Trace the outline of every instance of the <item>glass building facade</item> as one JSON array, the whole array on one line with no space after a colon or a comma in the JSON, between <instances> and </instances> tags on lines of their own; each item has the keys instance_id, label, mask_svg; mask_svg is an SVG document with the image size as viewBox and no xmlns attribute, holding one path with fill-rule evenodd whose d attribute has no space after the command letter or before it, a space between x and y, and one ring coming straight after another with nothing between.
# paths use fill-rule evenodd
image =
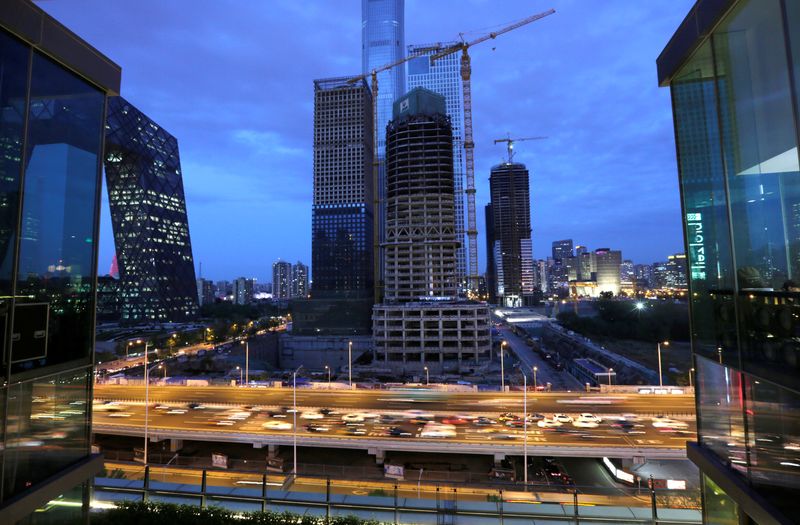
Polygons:
<instances>
[{"instance_id":1,"label":"glass building facade","mask_svg":"<svg viewBox=\"0 0 800 525\"><path fill-rule=\"evenodd\" d=\"M98 223L106 93L119 91L119 68L28 1L9 0L0 4L0 340L2 360L0 395L0 509L4 523L58 521L59 512L30 513L50 500L71 491L77 495L78 509L87 505L85 481L102 465L90 452L90 418L96 297ZM47 42L61 42L56 50L48 47Z\"/></svg>"},{"instance_id":2,"label":"glass building facade","mask_svg":"<svg viewBox=\"0 0 800 525\"><path fill-rule=\"evenodd\" d=\"M688 454L702 470L706 523L800 523L796 510L800 483L800 210L800 164L798 160L800 88L800 4L793 0L698 1L658 59L659 82L671 88L688 264L692 341L697 390L698 443L689 445Z\"/></svg>"},{"instance_id":3,"label":"glass building facade","mask_svg":"<svg viewBox=\"0 0 800 525\"><path fill-rule=\"evenodd\" d=\"M105 171L120 279L123 323L155 322L182 322L195 318L198 311L197 290L177 139L120 96L109 100L106 133Z\"/></svg>"},{"instance_id":4,"label":"glass building facade","mask_svg":"<svg viewBox=\"0 0 800 525\"><path fill-rule=\"evenodd\" d=\"M404 8L405 0L362 0L362 72L367 73L384 65L396 62L404 57L405 46L404 27ZM386 192L385 158L386 128L392 117L393 102L406 92L405 67L399 66L377 74L378 91L374 126L377 131L377 142L375 146L378 157L377 197L378 201L376 223L380 244L385 243L385 232L386 210L385 206ZM382 249L378 249L378 273L375 277L378 283L379 295L384 271L384 257Z\"/></svg>"},{"instance_id":5,"label":"glass building facade","mask_svg":"<svg viewBox=\"0 0 800 525\"><path fill-rule=\"evenodd\" d=\"M460 244L456 252L456 269L460 292L466 292L466 254L464 205L465 201L464 186L464 137L463 133L464 107L462 84L460 72L460 55L456 53L449 54L431 63L429 57L444 48L452 46L455 42L431 45L409 45L407 49L408 56L422 55L407 62L407 75L408 89L423 87L441 95L445 98L446 110L451 122L453 137L453 166L455 189L456 237Z\"/></svg>"}]
</instances>

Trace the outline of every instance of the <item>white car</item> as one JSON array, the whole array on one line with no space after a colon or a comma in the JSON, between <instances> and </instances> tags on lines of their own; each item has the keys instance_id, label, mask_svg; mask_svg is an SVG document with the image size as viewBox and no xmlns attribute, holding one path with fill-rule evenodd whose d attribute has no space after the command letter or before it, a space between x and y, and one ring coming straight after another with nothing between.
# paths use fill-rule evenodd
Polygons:
<instances>
[{"instance_id":1,"label":"white car","mask_svg":"<svg viewBox=\"0 0 800 525\"><path fill-rule=\"evenodd\" d=\"M132 416L132 414L131 413L123 412L112 412L108 414L108 417L117 418L128 418Z\"/></svg>"},{"instance_id":2,"label":"white car","mask_svg":"<svg viewBox=\"0 0 800 525\"><path fill-rule=\"evenodd\" d=\"M581 428L596 428L600 425L595 421L578 418L578 419L574 420L572 424L576 427Z\"/></svg>"},{"instance_id":3,"label":"white car","mask_svg":"<svg viewBox=\"0 0 800 525\"><path fill-rule=\"evenodd\" d=\"M174 414L172 415L179 414L184 414L188 411L184 409L171 409L166 412L166 414Z\"/></svg>"},{"instance_id":4,"label":"white car","mask_svg":"<svg viewBox=\"0 0 800 525\"><path fill-rule=\"evenodd\" d=\"M561 413L557 413L553 415L553 419L561 423L569 423L573 421L572 417L568 415Z\"/></svg>"},{"instance_id":5,"label":"white car","mask_svg":"<svg viewBox=\"0 0 800 525\"><path fill-rule=\"evenodd\" d=\"M581 413L578 418L580 420L587 422L593 422L598 424L602 422L601 418L590 413Z\"/></svg>"},{"instance_id":6,"label":"white car","mask_svg":"<svg viewBox=\"0 0 800 525\"><path fill-rule=\"evenodd\" d=\"M268 421L262 424L262 428L270 430L288 430L292 429L292 424L288 422L282 421L276 421Z\"/></svg>"},{"instance_id":7,"label":"white car","mask_svg":"<svg viewBox=\"0 0 800 525\"><path fill-rule=\"evenodd\" d=\"M684 429L688 427L688 424L685 422L676 420L661 416L656 416L658 417L652 418L652 426L655 428L667 428Z\"/></svg>"},{"instance_id":8,"label":"white car","mask_svg":"<svg viewBox=\"0 0 800 525\"><path fill-rule=\"evenodd\" d=\"M251 413L249 412L233 412L235 413L231 413L226 417L229 419L236 420L238 421L245 420L250 417Z\"/></svg>"},{"instance_id":9,"label":"white car","mask_svg":"<svg viewBox=\"0 0 800 525\"><path fill-rule=\"evenodd\" d=\"M454 425L450 425L434 423L427 423L423 428L420 437L425 438L441 438L456 437L456 428Z\"/></svg>"},{"instance_id":10,"label":"white car","mask_svg":"<svg viewBox=\"0 0 800 525\"><path fill-rule=\"evenodd\" d=\"M344 415L343 415L341 419L345 422L355 422L359 423L364 421L364 416L360 413L349 413Z\"/></svg>"},{"instance_id":11,"label":"white car","mask_svg":"<svg viewBox=\"0 0 800 525\"><path fill-rule=\"evenodd\" d=\"M322 419L325 416L319 412L315 411L305 411L307 412L302 412L300 416L301 419L312 420Z\"/></svg>"},{"instance_id":12,"label":"white car","mask_svg":"<svg viewBox=\"0 0 800 525\"><path fill-rule=\"evenodd\" d=\"M558 427L562 425L562 423L555 419L545 418L537 422L537 426L541 428L547 428Z\"/></svg>"}]
</instances>

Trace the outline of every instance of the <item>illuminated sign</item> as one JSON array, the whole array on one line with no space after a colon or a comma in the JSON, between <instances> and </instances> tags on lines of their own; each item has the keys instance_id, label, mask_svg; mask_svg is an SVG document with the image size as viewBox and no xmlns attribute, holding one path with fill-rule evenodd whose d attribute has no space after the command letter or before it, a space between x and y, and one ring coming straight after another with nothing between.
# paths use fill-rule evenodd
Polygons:
<instances>
[{"instance_id":1,"label":"illuminated sign","mask_svg":"<svg viewBox=\"0 0 800 525\"><path fill-rule=\"evenodd\" d=\"M694 280L706 279L706 256L704 240L705 235L704 230L702 212L686 213L686 222L688 246L689 251L688 256L690 264L689 268L690 278Z\"/></svg>"}]
</instances>

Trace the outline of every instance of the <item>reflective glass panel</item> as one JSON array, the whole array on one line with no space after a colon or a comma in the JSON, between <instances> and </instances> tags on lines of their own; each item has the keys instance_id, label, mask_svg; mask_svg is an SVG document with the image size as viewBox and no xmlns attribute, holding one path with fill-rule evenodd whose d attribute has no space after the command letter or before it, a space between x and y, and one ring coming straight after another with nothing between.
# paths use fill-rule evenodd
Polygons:
<instances>
[{"instance_id":1,"label":"reflective glass panel","mask_svg":"<svg viewBox=\"0 0 800 525\"><path fill-rule=\"evenodd\" d=\"M703 511L704 518L703 523L719 525L739 525L739 514L737 505L722 489L707 476L702 475L702 485L704 506Z\"/></svg>"},{"instance_id":2,"label":"reflective glass panel","mask_svg":"<svg viewBox=\"0 0 800 525\"><path fill-rule=\"evenodd\" d=\"M95 223L98 210L99 156L102 142L104 97L102 93L43 56L34 53L28 133L25 150L26 159L17 291L28 299L17 301L15 316L36 327L37 338L43 327L47 328L46 347L30 351L27 341L12 347L14 371L89 357L91 353L94 301ZM28 308L23 303L41 304L46 308Z\"/></svg>"},{"instance_id":3,"label":"reflective glass panel","mask_svg":"<svg viewBox=\"0 0 800 525\"><path fill-rule=\"evenodd\" d=\"M88 368L78 372L71 372L11 385L8 390L8 408L6 448L4 452L4 499L21 492L89 454L89 431L88 396L91 373Z\"/></svg>"}]
</instances>

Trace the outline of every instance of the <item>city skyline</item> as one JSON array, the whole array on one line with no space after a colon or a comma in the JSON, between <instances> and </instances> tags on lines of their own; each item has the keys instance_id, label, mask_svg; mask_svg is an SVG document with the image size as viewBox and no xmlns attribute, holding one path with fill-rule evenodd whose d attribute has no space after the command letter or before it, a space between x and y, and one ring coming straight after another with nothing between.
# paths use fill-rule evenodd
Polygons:
<instances>
[{"instance_id":1,"label":"city skyline","mask_svg":"<svg viewBox=\"0 0 800 525\"><path fill-rule=\"evenodd\" d=\"M41 5L88 41L115 56L126 72L124 95L173 132L181 142L185 182L196 264L204 262L204 274L214 280L249 274L266 283L273 259L311 260L310 215L312 187L312 80L361 70L360 1L335 10L315 3L301 9L289 3L231 9L216 5L199 6L188 20L180 7L153 3L86 6L67 1ZM491 142L509 132L514 136L547 135L551 139L520 146L517 159L530 168L534 259L544 258L553 239L571 237L589 240L593 245L618 247L628 259L651 262L683 248L668 92L653 87L653 58L693 2L652 2L646 6L625 4L625 20L618 17L620 1L588 11L574 2L511 3L500 14L488 2L474 2L456 19L445 14L454 7L446 1L433 7L409 0L406 4L406 42L446 41L469 29L468 38L490 31L486 21L500 24L554 7L558 14L473 52L477 202L479 209L488 202L488 169L503 157L504 150ZM108 268L114 251L107 204L103 202L99 268ZM99 18L131 19L131 24L109 31ZM273 30L247 31L250 23L264 24ZM240 253L242 244L248 245L247 255L231 259L225 253ZM479 214L479 243L483 245L484 218ZM485 247L479 247L481 273L485 270ZM182 29L175 31L174 20L187 19ZM207 75L209 62L218 74ZM270 52L290 48L291 54ZM591 79L594 90L583 89ZM141 16L148 24L134 23Z\"/></svg>"}]
</instances>

